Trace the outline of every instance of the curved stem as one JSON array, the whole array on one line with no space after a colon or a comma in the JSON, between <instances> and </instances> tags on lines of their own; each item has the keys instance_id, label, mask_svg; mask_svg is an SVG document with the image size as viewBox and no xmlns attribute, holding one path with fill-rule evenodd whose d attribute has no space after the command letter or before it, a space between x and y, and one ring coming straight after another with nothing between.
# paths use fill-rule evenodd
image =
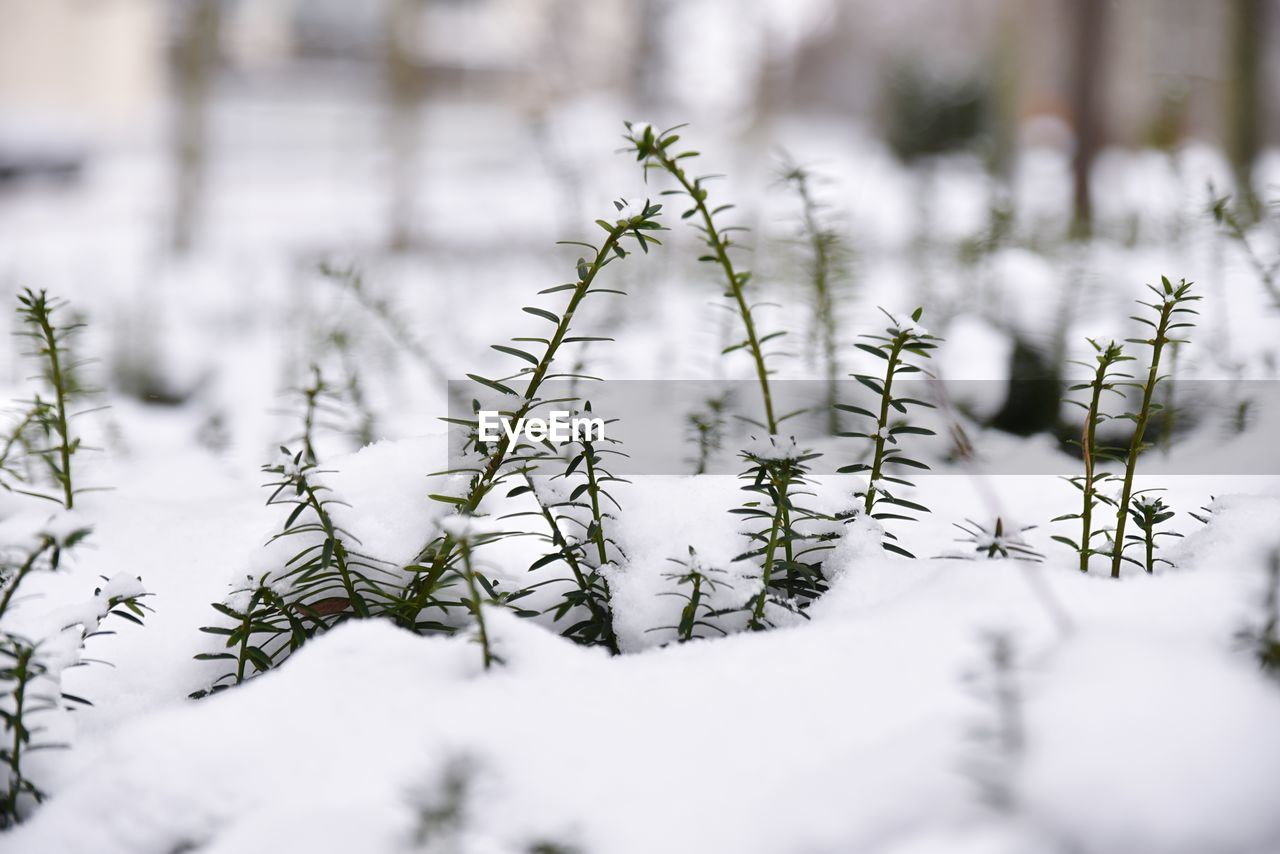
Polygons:
<instances>
[{"instance_id":1,"label":"curved stem","mask_svg":"<svg viewBox=\"0 0 1280 854\"><path fill-rule=\"evenodd\" d=\"M629 225L620 224L613 227L591 263L575 286L567 307L559 319L555 330L527 383L524 396L525 401L515 414L515 420L522 418L534 404L535 397L568 331L575 312L586 295L599 272L608 262ZM409 608L404 618L412 625L432 594L451 562L457 543L446 533L439 542L427 571L416 580L410 592ZM511 439L504 431L485 467L475 478L458 511L464 513L474 513L483 498L493 486L510 450Z\"/></svg>"},{"instance_id":2,"label":"curved stem","mask_svg":"<svg viewBox=\"0 0 1280 854\"><path fill-rule=\"evenodd\" d=\"M704 191L688 178L684 170L664 151L658 148L653 156L663 169L673 176L692 200L702 220L707 242L724 274L742 319L762 395L767 428L770 434L778 433L778 423L775 417L764 354L756 331L750 306L745 297L742 274L737 273L728 252L729 241L716 229L711 212L706 204Z\"/></svg>"}]
</instances>

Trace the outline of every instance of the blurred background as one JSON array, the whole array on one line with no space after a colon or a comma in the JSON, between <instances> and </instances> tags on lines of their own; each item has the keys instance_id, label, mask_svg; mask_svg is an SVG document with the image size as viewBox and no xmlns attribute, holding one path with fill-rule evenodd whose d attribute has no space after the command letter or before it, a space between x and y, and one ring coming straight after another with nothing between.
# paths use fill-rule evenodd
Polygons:
<instances>
[{"instance_id":1,"label":"blurred background","mask_svg":"<svg viewBox=\"0 0 1280 854\"><path fill-rule=\"evenodd\" d=\"M110 161L134 160L137 204L144 204L174 251L263 231L276 193L304 193L309 204L361 209L360 233L317 223L309 239L357 238L366 248L408 249L451 238L451 182L462 164L544 173L543 180L571 186L593 119L608 125L640 114L666 124L689 120L744 145L770 145L778 123L806 116L882 140L904 162L961 150L977 152L994 175L1006 175L1025 146L1050 147L1073 155L1076 215L1089 217L1087 170L1107 146L1169 150L1193 140L1224 150L1237 179L1249 183L1256 158L1280 137L1280 114L1267 108L1280 91L1280 16L1270 0L1028 0L746 0L239 0L0 0L0 188L5 202L43 182L61 182L68 193L95 179ZM516 214L555 219L557 204ZM298 199L276 199L277 210Z\"/></svg>"},{"instance_id":2,"label":"blurred background","mask_svg":"<svg viewBox=\"0 0 1280 854\"><path fill-rule=\"evenodd\" d=\"M0 0L0 282L70 295L94 321L106 387L144 405L194 403L202 441L261 451L273 427L240 437L227 411L269 407L283 389L304 383L309 363L352 358L354 340L373 341L356 362L381 366L379 384L413 366L398 387L367 390L381 425L364 437L421 432L444 399L443 380L493 357L484 344L521 331L511 301L560 280L570 258L550 241L584 236L614 197L649 192L636 165L617 153L624 118L668 126L686 121L710 171L730 174L723 191L758 235L755 262L764 287L785 290L796 277L794 202L777 191L780 150L822 175L820 195L847 244L849 305L930 303L944 329L961 319L956 345L982 379L1008 376L1011 351L1065 362L1074 295L1103 280L1120 284L1117 306L1174 266L1224 281L1235 256L1206 212L1223 195L1262 256L1276 240L1265 224L1279 175L1280 3L1262 0L464 0ZM698 273L671 254L643 272L653 283L622 319L660 337L657 355L615 355L614 374L644 378L715 373L718 320L690 319L665 309ZM1270 346L1228 345L1217 367L1234 375L1269 375ZM1246 314L1268 301L1253 283L1230 303ZM1234 321L1225 310L1208 321L1224 335ZM689 305L715 297L699 283ZM352 329L361 310L374 331Z\"/></svg>"}]
</instances>

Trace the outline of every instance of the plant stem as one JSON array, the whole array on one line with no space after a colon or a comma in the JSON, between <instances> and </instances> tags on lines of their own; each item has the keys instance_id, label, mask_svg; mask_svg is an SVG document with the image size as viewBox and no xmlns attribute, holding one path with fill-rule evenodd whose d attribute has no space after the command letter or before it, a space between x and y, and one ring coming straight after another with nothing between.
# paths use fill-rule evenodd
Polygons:
<instances>
[{"instance_id":1,"label":"plant stem","mask_svg":"<svg viewBox=\"0 0 1280 854\"><path fill-rule=\"evenodd\" d=\"M828 432L834 435L839 429L839 412L836 408L838 372L834 302L830 286L831 253L830 246L832 235L823 229L818 219L816 203L810 191L807 173L797 168L791 174L801 200L804 231L809 237L814 256L813 261L812 282L815 294L815 337L819 340L823 359L827 392L825 404L828 418Z\"/></svg>"},{"instance_id":2,"label":"plant stem","mask_svg":"<svg viewBox=\"0 0 1280 854\"><path fill-rule=\"evenodd\" d=\"M464 570L464 575L471 601L473 613L476 620L478 636L482 649L483 663L484 667L487 671L494 661L482 609L483 605L471 560L471 552L469 543L464 539L458 543Z\"/></svg>"},{"instance_id":3,"label":"plant stem","mask_svg":"<svg viewBox=\"0 0 1280 854\"><path fill-rule=\"evenodd\" d=\"M1159 364L1164 345L1168 341L1166 334L1176 302L1167 300L1162 307L1154 338L1150 342L1153 348L1148 377L1144 385L1141 405L1137 415L1134 432L1128 454L1121 496L1118 505L1117 522L1112 557L1111 578L1119 578L1124 546L1124 536L1135 471L1150 413L1152 398L1159 379Z\"/></svg>"},{"instance_id":4,"label":"plant stem","mask_svg":"<svg viewBox=\"0 0 1280 854\"><path fill-rule=\"evenodd\" d=\"M11 582L0 601L0 618L6 613L13 597L24 578L34 567L39 558L55 544L51 537L45 536L40 546L28 555L24 562L15 573Z\"/></svg>"},{"instance_id":5,"label":"plant stem","mask_svg":"<svg viewBox=\"0 0 1280 854\"><path fill-rule=\"evenodd\" d=\"M762 584L762 589L757 598L750 623L750 627L754 630L759 630L763 628L762 620L769 589L779 534L783 523L784 505L778 502L771 526L769 542L766 548L761 576ZM775 479L774 485L776 489L777 484Z\"/></svg>"},{"instance_id":6,"label":"plant stem","mask_svg":"<svg viewBox=\"0 0 1280 854\"><path fill-rule=\"evenodd\" d=\"M1093 388L1082 440L1082 449L1084 465L1083 504L1081 516L1082 528L1080 551L1080 572L1088 573L1091 554L1092 518L1093 505L1096 493L1094 475L1094 460L1097 420L1105 371L1105 365L1100 365L1093 384Z\"/></svg>"},{"instance_id":7,"label":"plant stem","mask_svg":"<svg viewBox=\"0 0 1280 854\"><path fill-rule=\"evenodd\" d=\"M54 470L63 489L63 504L68 509L73 508L74 496L71 474L71 449L66 405L68 391L60 362L60 349L55 328L53 327L48 304L42 292L31 313L38 327L40 336L43 340L45 355L48 360L48 381L54 390L55 428L60 440L57 450L61 460L61 470Z\"/></svg>"},{"instance_id":8,"label":"plant stem","mask_svg":"<svg viewBox=\"0 0 1280 854\"><path fill-rule=\"evenodd\" d=\"M589 496L594 530L593 539L597 547L599 564L603 566L609 562L606 550L606 540L603 530L603 517L600 509L599 496L600 491L595 468L594 447L585 441L583 445L588 487L587 492Z\"/></svg>"},{"instance_id":9,"label":"plant stem","mask_svg":"<svg viewBox=\"0 0 1280 854\"><path fill-rule=\"evenodd\" d=\"M738 274L728 253L729 241L716 229L711 212L706 203L706 191L689 179L682 167L659 146L655 146L653 158L666 171L673 176L692 200L702 221L707 243L713 251L716 261L722 269L742 319L762 396L768 432L772 435L778 433L778 423L775 417L764 354L757 334L751 309L743 289L746 274Z\"/></svg>"},{"instance_id":10,"label":"plant stem","mask_svg":"<svg viewBox=\"0 0 1280 854\"><path fill-rule=\"evenodd\" d=\"M881 479L885 444L888 424L892 384L902 349L905 344L905 338L899 334L893 341L887 362L885 380L882 391L880 412L878 417L872 468L869 475L869 480L864 507L864 513L869 516L873 508L876 492L876 483Z\"/></svg>"},{"instance_id":11,"label":"plant stem","mask_svg":"<svg viewBox=\"0 0 1280 854\"><path fill-rule=\"evenodd\" d=\"M24 720L26 690L30 677L29 669L34 647L20 644L15 658L12 720L13 738L8 764L10 771L9 786L6 799L5 815L16 822L18 815L18 800L24 778L21 767L23 738L27 731Z\"/></svg>"},{"instance_id":12,"label":"plant stem","mask_svg":"<svg viewBox=\"0 0 1280 854\"><path fill-rule=\"evenodd\" d=\"M595 596L590 594L592 583L583 572L576 555L561 531L551 510L538 495L531 476L527 470L524 475L531 494L550 530L553 544L560 548L560 553L572 572L579 589L584 595L584 602L594 618L600 621L605 628L603 642L613 655L619 655L620 651L613 627L613 618L610 605L610 591L606 580L600 577L605 593L605 603L603 609Z\"/></svg>"},{"instance_id":13,"label":"plant stem","mask_svg":"<svg viewBox=\"0 0 1280 854\"><path fill-rule=\"evenodd\" d=\"M537 393L558 350L567 334L576 309L585 297L600 270L608 263L624 233L632 227L628 223L614 225L589 266L576 284L567 306L557 323L556 329L526 386L523 403L515 415L517 422L532 408ZM410 592L410 607L406 617L411 625L424 607L450 564L457 543L446 533L434 554L427 572L415 582L415 589ZM459 512L470 514L475 512L483 498L493 486L510 449L510 438L504 431L486 465L473 481L471 488L459 507Z\"/></svg>"},{"instance_id":14,"label":"plant stem","mask_svg":"<svg viewBox=\"0 0 1280 854\"><path fill-rule=\"evenodd\" d=\"M307 501L317 518L328 542L332 543L333 560L341 578L351 606L359 617L369 617L368 609L355 586L348 566L345 546L331 517L318 495L314 486L309 482L305 475L300 475L300 483L307 497Z\"/></svg>"}]
</instances>

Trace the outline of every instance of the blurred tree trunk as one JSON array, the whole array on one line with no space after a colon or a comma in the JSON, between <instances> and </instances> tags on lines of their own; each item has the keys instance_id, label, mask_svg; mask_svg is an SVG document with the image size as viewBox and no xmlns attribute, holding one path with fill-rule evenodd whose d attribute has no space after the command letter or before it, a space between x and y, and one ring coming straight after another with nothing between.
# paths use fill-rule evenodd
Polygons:
<instances>
[{"instance_id":1,"label":"blurred tree trunk","mask_svg":"<svg viewBox=\"0 0 1280 854\"><path fill-rule=\"evenodd\" d=\"M992 143L989 152L989 167L995 180L991 183L993 192L1007 191L1011 180L1015 155L1019 115L1019 70L1022 63L1021 52L1021 37L1018 5L1010 0L1004 0L999 7L996 32L991 56L992 82L990 99Z\"/></svg>"},{"instance_id":2,"label":"blurred tree trunk","mask_svg":"<svg viewBox=\"0 0 1280 854\"><path fill-rule=\"evenodd\" d=\"M188 12L176 47L175 126L173 130L175 166L175 194L173 214L172 247L176 252L186 252L191 245L205 180L208 130L208 104L212 80L218 59L221 24L220 0L195 0Z\"/></svg>"},{"instance_id":3,"label":"blurred tree trunk","mask_svg":"<svg viewBox=\"0 0 1280 854\"><path fill-rule=\"evenodd\" d=\"M1072 71L1071 98L1076 141L1073 163L1073 236L1086 238L1092 231L1092 209L1089 179L1092 166L1103 141L1102 94L1101 88L1105 30L1105 0L1071 0L1070 6L1073 19L1071 62Z\"/></svg>"},{"instance_id":4,"label":"blurred tree trunk","mask_svg":"<svg viewBox=\"0 0 1280 854\"><path fill-rule=\"evenodd\" d=\"M1263 34L1266 24L1266 0L1231 0L1231 41L1229 54L1231 58L1228 135L1228 146L1237 185L1237 210L1246 223L1255 221L1260 214L1259 201L1252 186L1252 169L1260 148L1261 134L1258 116L1262 112L1261 76Z\"/></svg>"},{"instance_id":5,"label":"blurred tree trunk","mask_svg":"<svg viewBox=\"0 0 1280 854\"><path fill-rule=\"evenodd\" d=\"M387 18L386 53L388 92L390 111L388 132L390 145L388 242L391 250L400 251L410 248L415 243L417 185L419 174L419 148L421 143L419 106L423 95L424 84L416 48L422 29L422 0L391 0Z\"/></svg>"}]
</instances>

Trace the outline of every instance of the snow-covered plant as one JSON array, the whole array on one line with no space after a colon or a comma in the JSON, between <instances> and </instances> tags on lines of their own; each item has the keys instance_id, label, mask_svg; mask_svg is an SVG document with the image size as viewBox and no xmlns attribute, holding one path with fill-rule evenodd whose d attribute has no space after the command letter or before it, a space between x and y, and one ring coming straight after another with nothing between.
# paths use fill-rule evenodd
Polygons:
<instances>
[{"instance_id":1,"label":"snow-covered plant","mask_svg":"<svg viewBox=\"0 0 1280 854\"><path fill-rule=\"evenodd\" d=\"M194 656L197 660L234 662L234 668L213 680L209 687L192 693L189 697L197 699L240 684L252 677L269 670L302 645L312 633L312 629L268 583L269 574L234 591L224 602L212 603L214 609L230 620L231 626L203 626L201 632L225 638L227 652L201 653Z\"/></svg>"},{"instance_id":2,"label":"snow-covered plant","mask_svg":"<svg viewBox=\"0 0 1280 854\"><path fill-rule=\"evenodd\" d=\"M44 798L44 793L28 776L23 762L32 751L62 746L36 739L43 729L33 720L33 716L57 710L60 702L58 692L48 690L47 667L40 659L38 645L16 635L0 632L0 683L4 688L4 702L0 709L0 721L4 725L3 740L0 744L0 762L4 765L7 779L5 789L0 794L0 829L6 829L21 820L30 803L39 804Z\"/></svg>"},{"instance_id":3,"label":"snow-covered plant","mask_svg":"<svg viewBox=\"0 0 1280 854\"><path fill-rule=\"evenodd\" d=\"M88 700L62 691L61 673L65 668L82 662L81 653L87 638L106 633L99 627L108 617L120 617L139 624L148 608L141 600L148 595L138 579L122 574L98 587L84 607L53 615L62 619L45 633L15 632L8 618L21 598L21 588L34 571L57 572L66 554L81 544L92 530L70 512L78 495L86 491L73 475L73 456L84 447L72 428L73 408L89 391L76 375L80 365L69 349L70 338L84 324L60 320L67 303L28 289L18 295L19 335L31 343L27 354L40 362L43 389L32 396L0 450L0 484L14 492L61 505L65 510L21 541L0 543L0 762L7 767L7 784L0 797L0 828L18 822L30 807L44 797L23 763L30 752L56 746L38 738L44 729L32 716L56 711L66 704L88 704Z\"/></svg>"},{"instance_id":4,"label":"snow-covered plant","mask_svg":"<svg viewBox=\"0 0 1280 854\"><path fill-rule=\"evenodd\" d=\"M838 232L824 218L823 207L815 198L812 185L815 179L811 171L787 160L783 168L783 177L795 190L801 203L800 233L810 253L806 277L810 290L812 318L809 340L810 348L817 353L825 386L824 410L827 418L826 427L830 434L839 432L839 411L836 407L839 369L837 342L837 312L835 288L846 250Z\"/></svg>"},{"instance_id":5,"label":"snow-covered plant","mask_svg":"<svg viewBox=\"0 0 1280 854\"><path fill-rule=\"evenodd\" d=\"M1110 473L1098 470L1098 463L1105 460L1115 460L1119 458L1117 450L1098 445L1097 428L1112 417L1103 411L1103 395L1108 392L1120 396L1119 383L1132 377L1127 374L1119 373L1116 367L1121 362L1132 361L1132 357L1123 354L1123 345L1113 341L1104 346L1091 339L1087 339L1095 352L1095 363L1075 362L1094 371L1093 378L1089 382L1071 386L1068 391L1089 390L1088 404L1068 398L1068 403L1081 407L1086 413L1080 443L1084 474L1066 479L1082 493L1082 506L1080 512L1056 517L1053 522L1076 519L1081 521L1081 534L1078 542L1064 535L1054 535L1053 539L1067 545L1078 553L1080 572L1088 572L1090 556L1104 552L1094 546L1094 540L1100 536L1107 537L1107 530L1094 528L1094 511L1100 503L1115 506L1110 498L1099 492L1099 487L1113 477Z\"/></svg>"},{"instance_id":6,"label":"snow-covered plant","mask_svg":"<svg viewBox=\"0 0 1280 854\"><path fill-rule=\"evenodd\" d=\"M736 560L752 560L760 565L760 588L744 606L748 616L748 629L762 630L775 625L768 605L804 616L804 609L828 588L817 553L830 548L832 537L819 530L831 517L797 503L813 494L807 490L809 469L808 463L819 455L800 450L794 439L769 436L741 453L749 467L739 476L746 483L741 488L753 498L731 512L757 524L747 533L752 546Z\"/></svg>"},{"instance_id":7,"label":"snow-covered plant","mask_svg":"<svg viewBox=\"0 0 1280 854\"><path fill-rule=\"evenodd\" d=\"M797 611L827 588L818 564L801 559L803 536L796 526L810 513L796 506L790 491L805 484L806 462L818 455L796 451L793 440L788 443L779 437L779 424L800 412L777 415L770 386L765 344L786 334L784 330L761 335L746 290L752 273L737 268L730 251L737 246L732 235L743 228L717 225L714 217L735 207L729 203L712 207L706 185L713 175L690 177L682 163L699 155L695 150L677 151L678 127L659 132L650 125L626 123L628 148L643 165L646 176L653 170L665 172L680 186L663 194L687 196L690 204L681 217L693 221L707 249L698 260L717 266L726 287L725 296L731 300L742 324L744 338L724 349L722 355L744 350L752 360L761 395L763 420L743 419L767 432L761 452L745 451L743 456L751 466L741 475L749 484L742 488L758 497L732 512L767 521L763 527L749 533L754 546L740 558L760 560L761 589L747 606L750 628L759 630L772 624L766 614L766 603L772 601ZM786 591L786 599L778 598L778 590ZM780 450L789 443L789 452Z\"/></svg>"},{"instance_id":8,"label":"snow-covered plant","mask_svg":"<svg viewBox=\"0 0 1280 854\"><path fill-rule=\"evenodd\" d=\"M322 483L323 471L305 460L303 451L293 452L282 446L276 464L264 466L263 471L276 476L267 505L291 508L282 530L271 538L269 543L291 538L303 543L302 548L286 561L284 568L271 576L277 587L287 587L290 605L306 619L326 626L347 616L368 617L388 595L382 584L389 574L387 565L358 551L359 541L334 521L331 508L342 503L328 496L331 490Z\"/></svg>"},{"instance_id":9,"label":"snow-covered plant","mask_svg":"<svg viewBox=\"0 0 1280 854\"><path fill-rule=\"evenodd\" d=\"M620 652L614 631L610 589L607 581L597 568L592 567L589 556L590 543L587 539L566 535L566 528L582 529L581 520L569 510L578 502L565 499L558 490L549 488L527 469L523 474L525 482L513 488L507 496L529 495L538 507L536 513L545 523L547 532L539 534L552 548L532 564L531 571L562 561L570 572L570 578L552 579L541 584L572 584L551 609L554 621L558 622L573 613L576 618L561 634L585 645L603 645L614 654ZM513 518L528 514L515 512L503 518Z\"/></svg>"},{"instance_id":10,"label":"snow-covered plant","mask_svg":"<svg viewBox=\"0 0 1280 854\"><path fill-rule=\"evenodd\" d=\"M868 482L865 492L859 494L863 501L863 512L868 516L880 520L912 520L901 511L929 512L927 507L893 494L889 486L910 488L912 484L898 473L902 468L929 469L928 464L905 455L898 438L905 435L935 435L931 429L911 424L904 417L911 407L933 408L933 404L914 398L898 396L894 389L894 381L905 375L925 373L922 367L907 360L908 355L927 360L940 339L918 325L923 313L923 308L917 308L905 323L881 309L891 323L883 335L867 334L860 336L877 343L856 343L858 348L884 361L884 375L853 374L856 380L879 396L878 410L874 412L857 405L838 403L837 408L869 420L870 424L861 431L843 431L840 436L866 439L871 443L870 462L860 462L838 468L840 473L867 473ZM896 536L886 531L884 548L907 557L915 556L895 542Z\"/></svg>"},{"instance_id":11,"label":"snow-covered plant","mask_svg":"<svg viewBox=\"0 0 1280 854\"><path fill-rule=\"evenodd\" d=\"M966 684L985 709L983 717L970 727L969 734L976 748L965 764L965 770L978 788L981 799L986 805L999 812L1009 812L1017 806L1015 776L1025 750L1024 699L1019 670L1018 646L1009 634L1002 632L988 632L981 637L984 655L983 667L965 675Z\"/></svg>"},{"instance_id":12,"label":"snow-covered plant","mask_svg":"<svg viewBox=\"0 0 1280 854\"><path fill-rule=\"evenodd\" d=\"M1139 560L1125 555L1124 559L1141 567L1148 573L1152 573L1156 563L1171 564L1167 559L1155 557L1155 553L1159 546L1159 538L1182 537L1180 533L1157 529L1163 524L1174 517L1175 513L1165 505L1162 499L1151 494L1154 490L1142 490L1132 496L1129 507L1129 515L1140 533L1127 535L1127 544L1139 546L1143 549L1143 559Z\"/></svg>"},{"instance_id":13,"label":"snow-covered plant","mask_svg":"<svg viewBox=\"0 0 1280 854\"><path fill-rule=\"evenodd\" d=\"M523 483L513 488L508 497L531 494L549 531L544 536L554 548L531 565L531 571L556 562L563 562L570 570L570 577L544 582L570 585L557 604L550 609L556 622L570 615L574 618L562 635L585 645L603 645L616 655L619 651L613 620L611 593L606 574L619 549L609 534L621 507L610 492L610 483L624 482L608 470L604 455L622 453L614 449L597 446L597 441L586 435L561 447L558 457L564 461L563 472L541 479L526 469ZM589 400L581 413L588 416L592 412ZM617 440L602 438L604 445L617 444ZM509 514L506 518L526 514Z\"/></svg>"},{"instance_id":14,"label":"snow-covered plant","mask_svg":"<svg viewBox=\"0 0 1280 854\"><path fill-rule=\"evenodd\" d=\"M55 489L52 494L42 489L35 483L26 483L16 488L4 485L24 494L57 502L69 509L73 507L75 496L84 491L73 478L72 459L82 446L80 437L73 433L70 419L84 412L71 412L72 407L89 392L79 381L75 371L84 363L76 361L70 350L70 339L83 323L61 323L60 316L66 308L65 301L49 297L44 289L38 293L26 288L18 297L18 315L23 326L17 334L30 342L31 349L25 354L39 361L46 398L37 392L30 401L24 402L24 411L15 430L6 438L4 452L0 456L0 468L12 477L16 470L8 465L11 453L18 447L24 447L30 456L38 458Z\"/></svg>"},{"instance_id":15,"label":"snow-covered plant","mask_svg":"<svg viewBox=\"0 0 1280 854\"><path fill-rule=\"evenodd\" d=\"M495 535L474 517L466 514L448 516L441 524L442 529L457 544L460 566L460 573L465 584L466 594L462 602L474 622L475 640L481 648L483 665L486 670L496 663L503 663L494 651L485 618L485 608L498 603L498 595L493 586L477 570L473 555L473 548L492 539Z\"/></svg>"},{"instance_id":16,"label":"snow-covered plant","mask_svg":"<svg viewBox=\"0 0 1280 854\"><path fill-rule=\"evenodd\" d=\"M758 332L753 309L745 291L752 273L737 268L730 251L738 246L732 235L745 229L735 226L718 226L714 219L718 214L734 209L732 204L711 205L706 185L714 176L709 175L690 177L681 162L698 156L698 152L690 150L678 151L675 145L681 137L674 132L684 125L658 132L649 123L627 123L626 139L629 153L634 153L643 166L646 176L653 170L667 172L678 184L680 189L663 191L663 195L686 195L692 205L681 214L682 219L692 220L708 250L699 260L717 266L727 288L725 296L731 299L742 322L744 339L723 350L724 355L738 351L746 351L752 360L762 398L763 420L747 419L773 436L778 433L778 424L790 415L777 416L769 383L768 354L763 347L767 342L785 335L784 330L762 335Z\"/></svg>"},{"instance_id":17,"label":"snow-covered plant","mask_svg":"<svg viewBox=\"0 0 1280 854\"><path fill-rule=\"evenodd\" d=\"M984 556L988 559L1011 559L1038 562L1042 561L1045 556L1028 544L1022 536L1026 531L1033 530L1036 526L1025 526L1012 533L1006 532L1002 517L997 517L993 525L989 527L971 519L965 519L963 523L953 523L964 535L955 541L968 544L972 547L969 552L961 554L947 554L942 557L973 559L978 556Z\"/></svg>"},{"instance_id":18,"label":"snow-covered plant","mask_svg":"<svg viewBox=\"0 0 1280 854\"><path fill-rule=\"evenodd\" d=\"M210 691L240 683L250 676L270 669L309 638L348 618L364 618L387 613L395 599L391 566L359 551L359 541L334 520L331 510L338 503L322 480L323 471L307 459L306 450L292 451L282 446L278 461L263 467L264 472L274 476L267 505L291 508L280 531L271 537L268 544L284 540L300 543L300 549L285 561L283 566L233 594L229 600L213 604L214 609L233 620L233 627L205 626L200 631L225 637L226 652L198 654L197 659L236 661L235 672L221 675L211 686Z\"/></svg>"},{"instance_id":19,"label":"snow-covered plant","mask_svg":"<svg viewBox=\"0 0 1280 854\"><path fill-rule=\"evenodd\" d=\"M680 570L662 574L665 579L674 582L677 589L663 592L657 595L680 598L684 601L678 624L651 628L648 632L669 631L674 632L674 638L679 644L708 636L701 631L708 630L723 636L728 632L712 621L720 614L710 603L710 597L721 588L732 588L728 583L716 578L726 574L723 569L707 566L698 556L693 546L688 546L688 559L669 558L670 561L680 566Z\"/></svg>"},{"instance_id":20,"label":"snow-covered plant","mask_svg":"<svg viewBox=\"0 0 1280 854\"><path fill-rule=\"evenodd\" d=\"M318 365L312 364L310 368L310 381L295 391L302 404L301 432L288 440L286 444L297 444L301 446L302 460L309 464L315 465L319 462L315 447L318 432L321 428L336 429L336 419L342 415L342 409L334 388L327 383Z\"/></svg>"},{"instance_id":21,"label":"snow-covered plant","mask_svg":"<svg viewBox=\"0 0 1280 854\"><path fill-rule=\"evenodd\" d=\"M32 717L57 710L63 700L56 674L51 673L41 650L42 641L1 628L23 581L33 572L57 570L64 552L73 548L89 534L89 528L78 528L65 533L48 531L39 533L30 545L0 552L0 582L4 585L0 599L0 726L0 761L6 768L7 784L0 796L0 830L20 821L29 805L43 800L43 792L29 776L22 763L31 751L58 746L36 738L44 729Z\"/></svg>"},{"instance_id":22,"label":"snow-covered plant","mask_svg":"<svg viewBox=\"0 0 1280 854\"><path fill-rule=\"evenodd\" d=\"M1255 625L1249 626L1237 633L1237 640L1254 654L1261 667L1272 675L1280 675L1280 548L1269 553L1266 569L1266 581L1261 599L1261 620Z\"/></svg>"},{"instance_id":23,"label":"snow-covered plant","mask_svg":"<svg viewBox=\"0 0 1280 854\"><path fill-rule=\"evenodd\" d=\"M79 655L88 638L111 633L100 628L103 621L115 616L140 625L148 607L141 601L148 596L139 579L123 574L104 581L84 607L61 614L64 620L51 635L35 638L3 628L4 618L9 615L23 581L34 571L57 571L65 554L81 543L91 533L88 527L52 525L35 536L33 544L0 553L0 581L4 588L0 600L0 763L7 769L7 786L0 794L0 829L20 821L31 805L43 801L43 794L24 766L25 758L34 751L63 746L42 739L40 717L71 704L90 705L90 701L62 690L61 670L83 661ZM67 641L75 646L68 658Z\"/></svg>"},{"instance_id":24,"label":"snow-covered plant","mask_svg":"<svg viewBox=\"0 0 1280 854\"><path fill-rule=\"evenodd\" d=\"M492 345L494 349L524 363L514 374L496 379L468 373L470 380L513 401L501 414L517 422L542 402L539 395L545 381L561 376L551 370L562 346L602 339L592 336L569 336L572 320L585 298L596 293L623 293L595 286L599 274L608 264L629 254L624 245L630 239L646 254L650 245L659 243L653 234L662 229L657 220L662 206L648 202L630 203L623 200L615 202L616 214L609 220L596 220L606 236L600 245L571 241L567 243L587 248L589 256L577 258L576 281L545 289L542 294L568 292L569 299L560 313L536 306L525 306L523 311L553 325L547 336L513 338L513 345ZM493 443L480 440L478 419L448 419L469 431L466 443L476 461L453 472L470 476L464 495L432 494L431 499L444 503L462 515L476 514L484 497L509 478L519 475L541 456L537 446L514 440L505 432ZM420 554L418 563L409 568L414 577L402 592L397 619L404 625L421 630L437 630L440 623L420 620L424 609L446 606L436 598L448 576L457 571L460 556L458 545L446 529L431 539ZM522 393L512 386L522 380ZM539 345L543 351L539 354L530 351Z\"/></svg>"},{"instance_id":25,"label":"snow-covered plant","mask_svg":"<svg viewBox=\"0 0 1280 854\"><path fill-rule=\"evenodd\" d=\"M39 472L33 462L41 459L36 450L45 446L42 436L37 435L39 426L52 417L49 404L41 399L38 394L16 414L16 419L4 436L3 444L0 448L0 486L7 490L13 490L16 484L21 492L21 484L31 481L39 476Z\"/></svg>"},{"instance_id":26,"label":"snow-covered plant","mask_svg":"<svg viewBox=\"0 0 1280 854\"><path fill-rule=\"evenodd\" d=\"M1141 383L1125 383L1140 390L1141 402L1138 409L1118 416L1135 424L1126 459L1121 492L1118 501L1111 571L1112 578L1118 578L1125 548L1129 542L1124 536L1129 513L1133 482L1139 456L1148 446L1143 441L1150 416L1164 407L1153 400L1158 384L1164 377L1160 373L1161 356L1166 345L1184 339L1170 337L1170 333L1195 326L1187 317L1198 314L1189 304L1201 300L1200 296L1191 293L1192 284L1183 279L1176 288L1167 277L1162 277L1162 287L1148 286L1158 300L1150 303L1138 302L1151 310L1155 319L1134 316L1132 319L1151 328L1152 337L1143 339L1127 339L1127 343L1150 346L1151 353L1147 379Z\"/></svg>"}]
</instances>

